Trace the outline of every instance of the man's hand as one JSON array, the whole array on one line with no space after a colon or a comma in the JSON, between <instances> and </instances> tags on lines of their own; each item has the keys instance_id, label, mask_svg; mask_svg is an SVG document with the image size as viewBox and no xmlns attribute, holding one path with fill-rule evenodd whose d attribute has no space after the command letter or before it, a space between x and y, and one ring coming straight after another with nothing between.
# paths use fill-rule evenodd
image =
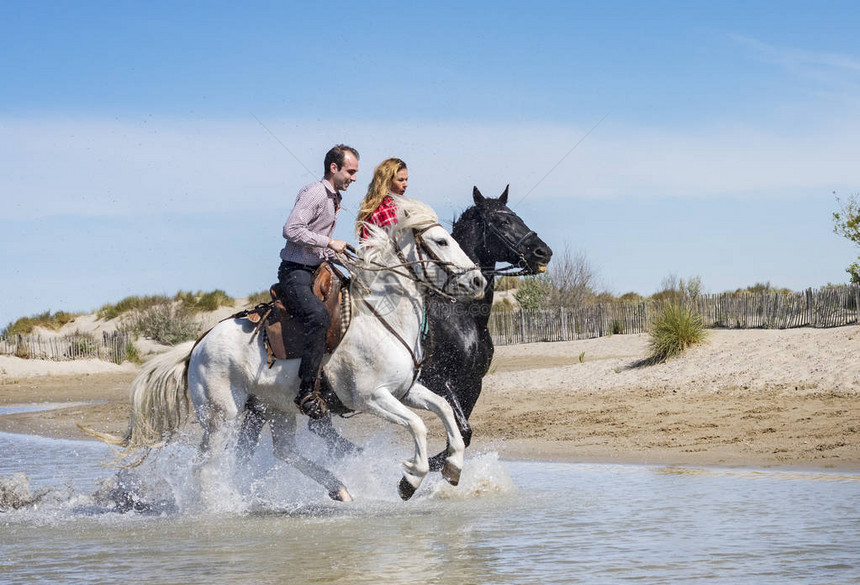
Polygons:
<instances>
[{"instance_id":1,"label":"man's hand","mask_svg":"<svg viewBox=\"0 0 860 585\"><path fill-rule=\"evenodd\" d=\"M334 239L330 239L327 247L331 249L337 253L342 253L346 250L347 242L340 240Z\"/></svg>"}]
</instances>

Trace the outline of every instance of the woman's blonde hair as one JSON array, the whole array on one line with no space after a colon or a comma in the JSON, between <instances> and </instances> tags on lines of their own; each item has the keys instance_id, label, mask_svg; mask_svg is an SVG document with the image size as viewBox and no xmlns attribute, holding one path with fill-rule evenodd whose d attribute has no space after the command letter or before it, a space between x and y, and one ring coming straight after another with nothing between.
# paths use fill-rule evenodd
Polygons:
<instances>
[{"instance_id":1,"label":"woman's blonde hair","mask_svg":"<svg viewBox=\"0 0 860 585\"><path fill-rule=\"evenodd\" d=\"M388 158L378 165L375 170L366 195L363 200L360 206L356 222L356 233L360 235L363 224L377 208L385 197L390 191L391 185L398 172L407 168L406 163L402 160L398 158Z\"/></svg>"}]
</instances>

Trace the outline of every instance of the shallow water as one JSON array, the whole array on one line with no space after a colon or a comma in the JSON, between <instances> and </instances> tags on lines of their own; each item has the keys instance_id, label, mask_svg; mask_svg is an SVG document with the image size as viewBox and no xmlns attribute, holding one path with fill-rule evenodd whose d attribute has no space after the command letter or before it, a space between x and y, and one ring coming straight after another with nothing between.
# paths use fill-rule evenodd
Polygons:
<instances>
[{"instance_id":1,"label":"shallow water","mask_svg":"<svg viewBox=\"0 0 860 585\"><path fill-rule=\"evenodd\" d=\"M200 508L189 482L192 447L180 446L167 449L135 473L121 476L126 489L142 502L138 512L118 513L108 487L116 488L116 470L96 466L109 452L105 446L87 441L61 441L0 433L0 475L7 483L14 472L27 473L31 492L42 493L38 503L0 513L0 583L155 583L159 584L220 583L612 583L634 581L649 583L860 583L860 475L501 461L492 452L469 456L461 485L454 489L432 475L409 503L396 497L397 462L406 450L383 435L367 445L365 459L340 462L336 467L357 500L349 505L329 501L320 488L261 453L251 469L235 476L241 499L214 510Z\"/></svg>"}]
</instances>

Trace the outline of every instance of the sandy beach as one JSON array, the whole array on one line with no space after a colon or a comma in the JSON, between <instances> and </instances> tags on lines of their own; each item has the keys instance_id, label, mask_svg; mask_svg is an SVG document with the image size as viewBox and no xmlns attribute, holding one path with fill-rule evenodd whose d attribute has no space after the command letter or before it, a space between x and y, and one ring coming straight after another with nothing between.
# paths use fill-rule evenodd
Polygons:
<instances>
[{"instance_id":1,"label":"sandy beach","mask_svg":"<svg viewBox=\"0 0 860 585\"><path fill-rule=\"evenodd\" d=\"M697 466L772 467L860 471L860 325L830 329L756 330L711 330L708 341L663 364L642 367L639 362L648 355L647 335L617 335L600 339L496 347L496 355L471 421L474 430L473 449L495 450L507 458ZM0 356L0 406L53 404L57 409L0 416L0 431L82 439L77 423L117 434L125 430L128 419L128 389L139 368L96 361L47 362ZM442 427L431 421L430 432L439 435ZM365 424L372 417L360 417L348 424Z\"/></svg>"}]
</instances>

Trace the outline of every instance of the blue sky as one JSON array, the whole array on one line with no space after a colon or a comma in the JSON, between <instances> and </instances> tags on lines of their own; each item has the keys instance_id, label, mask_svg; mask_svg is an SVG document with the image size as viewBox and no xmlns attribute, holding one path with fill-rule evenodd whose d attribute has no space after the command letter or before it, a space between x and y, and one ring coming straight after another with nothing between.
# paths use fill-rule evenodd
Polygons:
<instances>
[{"instance_id":1,"label":"blue sky","mask_svg":"<svg viewBox=\"0 0 860 585\"><path fill-rule=\"evenodd\" d=\"M0 324L47 310L88 311L130 295L222 288L235 297L262 290L275 281L282 226L300 187L319 177L325 150L342 141L361 151L359 181L348 190L337 234L351 240L352 217L377 163L397 155L410 165L410 195L426 200L447 220L469 205L472 185L497 196L509 182L516 210L552 247L584 252L608 291L654 293L667 275L701 276L706 291L719 292L763 282L796 289L846 281L845 270L859 250L832 232L833 191L845 196L860 191L860 46L855 39L860 6L852 2L474 2L396 3L4 1L0 1L0 248ZM601 120L589 137L570 150Z\"/></svg>"}]
</instances>

